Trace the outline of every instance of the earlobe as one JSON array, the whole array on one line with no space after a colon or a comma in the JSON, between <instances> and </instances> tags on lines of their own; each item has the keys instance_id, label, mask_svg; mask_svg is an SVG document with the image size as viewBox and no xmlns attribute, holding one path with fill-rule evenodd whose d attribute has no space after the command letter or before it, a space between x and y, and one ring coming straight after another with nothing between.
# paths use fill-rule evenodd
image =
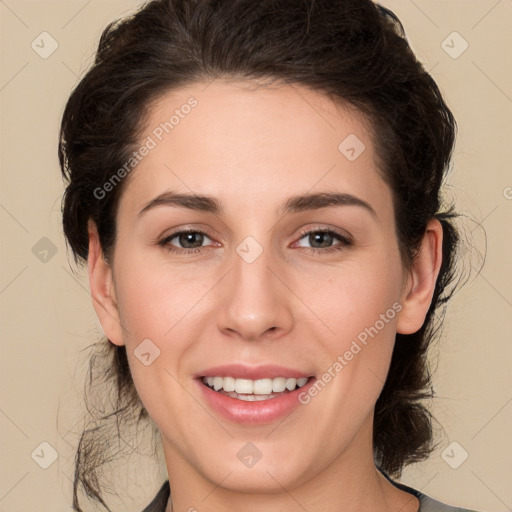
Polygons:
<instances>
[{"instance_id":1,"label":"earlobe","mask_svg":"<svg viewBox=\"0 0 512 512\"><path fill-rule=\"evenodd\" d=\"M106 337L113 343L119 346L124 345L115 289L112 274L112 268L105 260L96 227L93 221L89 220L88 226L89 240L89 249L87 261L88 267L90 290L94 308Z\"/></svg>"},{"instance_id":2,"label":"earlobe","mask_svg":"<svg viewBox=\"0 0 512 512\"><path fill-rule=\"evenodd\" d=\"M402 308L398 317L397 332L401 334L411 334L417 332L422 326L431 303L442 261L442 252L443 230L441 223L436 219L432 219L428 224L420 249L411 267L406 285L403 292L401 304Z\"/></svg>"}]
</instances>

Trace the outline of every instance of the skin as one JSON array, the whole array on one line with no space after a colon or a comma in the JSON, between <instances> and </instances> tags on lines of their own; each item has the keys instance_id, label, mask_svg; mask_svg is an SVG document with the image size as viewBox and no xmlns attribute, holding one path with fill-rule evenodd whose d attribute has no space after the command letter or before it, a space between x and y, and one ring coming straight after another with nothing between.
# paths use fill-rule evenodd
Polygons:
<instances>
[{"instance_id":1,"label":"skin","mask_svg":"<svg viewBox=\"0 0 512 512\"><path fill-rule=\"evenodd\" d=\"M408 334L421 328L430 303L441 262L442 227L435 219L429 223L419 254L411 269L403 266L396 237L391 191L381 177L370 131L363 117L351 107L334 103L322 94L297 86L267 87L226 79L207 84L198 82L166 94L150 109L141 142L192 95L199 104L141 161L129 177L121 197L117 218L117 240L110 264L105 261L93 222L89 226L90 247L88 265L93 303L107 338L116 345L126 345L132 375L141 400L160 430L172 494L166 511L271 511L418 511L417 498L392 486L375 468L372 450L373 409L387 375L396 332ZM192 379L197 372L208 367L228 363L273 363L298 369L319 377L346 351L360 332L373 325L396 302L401 309L319 394L282 420L259 426L238 425L218 415L207 406ZM283 215L278 210L291 195L323 191L349 193L369 203L375 214L360 206L334 206ZM157 195L167 191L213 196L223 203L224 211L218 214L162 205L137 215ZM300 230L334 229L351 237L353 244L325 252L343 242L335 238L318 242ZM167 243L190 254L174 254L157 242L186 227L208 233L189 242L175 237ZM367 147L355 161L349 161L337 147L350 134L355 134ZM138 345L149 337L161 354L147 367L133 355ZM247 236L253 237L264 251L249 264L235 250ZM244 467L236 454L248 441L256 445L263 457L251 468Z\"/></svg>"}]
</instances>

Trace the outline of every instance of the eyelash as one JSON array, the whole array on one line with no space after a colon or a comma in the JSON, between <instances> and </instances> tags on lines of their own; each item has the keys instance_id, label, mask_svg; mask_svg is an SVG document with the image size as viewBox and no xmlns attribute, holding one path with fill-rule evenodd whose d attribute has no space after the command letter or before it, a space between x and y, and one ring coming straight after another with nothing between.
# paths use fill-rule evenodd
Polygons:
<instances>
[{"instance_id":1,"label":"eyelash","mask_svg":"<svg viewBox=\"0 0 512 512\"><path fill-rule=\"evenodd\" d=\"M310 234L319 233L332 235L341 242L341 243L328 248L321 249L317 248L303 248L309 252L315 254L321 253L324 254L342 250L353 245L352 240L336 231L328 229L311 229L301 231L300 234L299 240ZM204 248L184 249L175 247L170 244L170 240L183 233L195 233L204 235L209 238L211 238L206 232L195 229L186 229L184 230L176 231L158 242L158 245L165 248L170 252L176 254L183 254L190 255L200 252Z\"/></svg>"}]
</instances>

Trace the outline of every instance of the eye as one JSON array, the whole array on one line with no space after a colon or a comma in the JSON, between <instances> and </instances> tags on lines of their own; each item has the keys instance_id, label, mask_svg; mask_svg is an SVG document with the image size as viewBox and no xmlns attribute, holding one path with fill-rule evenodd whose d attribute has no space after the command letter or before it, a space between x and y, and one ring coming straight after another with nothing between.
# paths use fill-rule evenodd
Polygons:
<instances>
[{"instance_id":1,"label":"eye","mask_svg":"<svg viewBox=\"0 0 512 512\"><path fill-rule=\"evenodd\" d=\"M183 230L175 232L158 242L159 245L167 248L169 252L180 253L194 253L199 252L205 239L210 239L208 235L202 231L189 229L191 230ZM176 247L171 243L175 239L182 247Z\"/></svg>"},{"instance_id":2,"label":"eye","mask_svg":"<svg viewBox=\"0 0 512 512\"><path fill-rule=\"evenodd\" d=\"M308 247L301 244L298 245L307 249L314 253L320 252L324 253L343 249L352 245L352 241L346 236L333 230L325 229L316 229L302 232L300 240L306 239L313 247ZM332 243L337 240L339 243L332 245Z\"/></svg>"}]
</instances>

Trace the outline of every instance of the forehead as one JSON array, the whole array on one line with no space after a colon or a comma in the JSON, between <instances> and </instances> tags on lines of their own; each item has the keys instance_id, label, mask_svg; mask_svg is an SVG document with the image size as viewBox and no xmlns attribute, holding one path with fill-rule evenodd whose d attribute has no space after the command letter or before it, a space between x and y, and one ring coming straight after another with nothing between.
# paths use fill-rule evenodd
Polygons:
<instances>
[{"instance_id":1,"label":"forehead","mask_svg":"<svg viewBox=\"0 0 512 512\"><path fill-rule=\"evenodd\" d=\"M121 202L132 208L136 208L156 195L168 190L217 196L229 204L238 202L265 210L282 202L283 197L315 190L334 190L358 195L374 202L387 201L388 191L377 167L373 141L366 119L352 106L332 101L325 95L298 85L263 86L250 82L217 80L212 83L196 83L168 92L150 106L139 143L149 148L130 174Z\"/></svg>"}]
</instances>

